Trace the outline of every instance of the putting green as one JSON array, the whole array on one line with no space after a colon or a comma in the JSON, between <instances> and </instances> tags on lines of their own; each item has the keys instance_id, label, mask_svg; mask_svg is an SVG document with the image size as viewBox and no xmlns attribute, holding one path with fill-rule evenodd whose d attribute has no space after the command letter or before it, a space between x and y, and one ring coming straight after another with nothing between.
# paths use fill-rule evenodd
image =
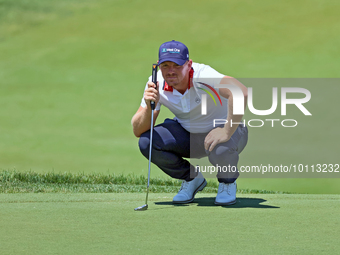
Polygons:
<instances>
[{"instance_id":1,"label":"putting green","mask_svg":"<svg viewBox=\"0 0 340 255\"><path fill-rule=\"evenodd\" d=\"M214 205L214 194L198 194L193 204L174 206L171 202L173 194L166 193L149 195L149 210L142 212L137 212L133 209L144 204L145 194L141 193L132 194L124 193L122 194L0 194L0 208L1 212L0 225L0 245L2 254L129 254L137 252L141 254L288 254L336 254L340 247L338 240L340 195L309 195L291 194L287 195L255 194L239 195L237 204L229 207L218 207Z\"/></svg>"}]
</instances>

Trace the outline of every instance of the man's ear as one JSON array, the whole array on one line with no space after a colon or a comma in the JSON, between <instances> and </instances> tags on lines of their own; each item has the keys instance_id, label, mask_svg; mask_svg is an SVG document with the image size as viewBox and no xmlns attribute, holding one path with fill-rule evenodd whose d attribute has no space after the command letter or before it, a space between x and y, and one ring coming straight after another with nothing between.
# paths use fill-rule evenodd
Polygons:
<instances>
[{"instance_id":1,"label":"man's ear","mask_svg":"<svg viewBox=\"0 0 340 255\"><path fill-rule=\"evenodd\" d=\"M192 66L192 59L191 59L189 60L188 61L188 66L190 70Z\"/></svg>"}]
</instances>

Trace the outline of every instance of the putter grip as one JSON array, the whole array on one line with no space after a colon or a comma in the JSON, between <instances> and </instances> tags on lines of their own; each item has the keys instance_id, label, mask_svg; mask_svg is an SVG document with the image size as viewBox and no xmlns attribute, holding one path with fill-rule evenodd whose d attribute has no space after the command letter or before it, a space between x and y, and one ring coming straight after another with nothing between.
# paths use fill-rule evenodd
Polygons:
<instances>
[{"instance_id":1,"label":"putter grip","mask_svg":"<svg viewBox=\"0 0 340 255\"><path fill-rule=\"evenodd\" d=\"M152 81L156 86L156 90L157 88L157 64L153 64L152 67ZM154 110L155 108L155 102L153 101L151 101L151 109Z\"/></svg>"}]
</instances>

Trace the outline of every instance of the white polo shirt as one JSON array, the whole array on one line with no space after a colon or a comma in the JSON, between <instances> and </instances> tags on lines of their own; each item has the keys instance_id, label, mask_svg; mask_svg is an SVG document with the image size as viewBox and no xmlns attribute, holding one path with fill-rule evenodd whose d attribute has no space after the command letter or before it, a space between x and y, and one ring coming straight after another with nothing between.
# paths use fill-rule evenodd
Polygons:
<instances>
[{"instance_id":1,"label":"white polo shirt","mask_svg":"<svg viewBox=\"0 0 340 255\"><path fill-rule=\"evenodd\" d=\"M175 119L189 132L194 133L205 133L213 129L214 123L214 119L227 119L228 109L228 101L225 97L219 96L219 89L214 86L219 84L224 75L218 72L209 66L207 65L197 63L193 63L192 68L194 69L193 80L193 86L183 94L182 94L175 89L172 91L168 91L164 85L164 80L160 69L157 74L157 79L159 82L159 89L160 99L155 109L160 110L162 104L166 107L175 115ZM204 109L202 112L202 95L205 94L204 98L206 98L206 115L203 115ZM142 98L141 106L146 108L146 104L144 98ZM152 77L150 76L148 81L152 81ZM148 89L147 83L145 89ZM217 92L218 96L214 93Z\"/></svg>"}]
</instances>

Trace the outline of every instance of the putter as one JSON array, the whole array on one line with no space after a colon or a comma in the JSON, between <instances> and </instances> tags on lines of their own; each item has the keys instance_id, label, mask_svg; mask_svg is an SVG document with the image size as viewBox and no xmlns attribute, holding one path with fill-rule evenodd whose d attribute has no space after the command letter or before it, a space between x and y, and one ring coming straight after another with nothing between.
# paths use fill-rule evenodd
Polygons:
<instances>
[{"instance_id":1,"label":"putter","mask_svg":"<svg viewBox=\"0 0 340 255\"><path fill-rule=\"evenodd\" d=\"M148 173L147 189L146 194L146 200L145 205L138 207L133 210L138 211L144 211L148 209L148 203L147 205L148 200L149 186L150 181L151 163L151 155L152 147L153 131L154 113L155 106L155 102L151 101L151 111L152 109L151 118L150 139L149 154ZM157 87L157 64L153 64L152 71L152 81Z\"/></svg>"}]
</instances>

